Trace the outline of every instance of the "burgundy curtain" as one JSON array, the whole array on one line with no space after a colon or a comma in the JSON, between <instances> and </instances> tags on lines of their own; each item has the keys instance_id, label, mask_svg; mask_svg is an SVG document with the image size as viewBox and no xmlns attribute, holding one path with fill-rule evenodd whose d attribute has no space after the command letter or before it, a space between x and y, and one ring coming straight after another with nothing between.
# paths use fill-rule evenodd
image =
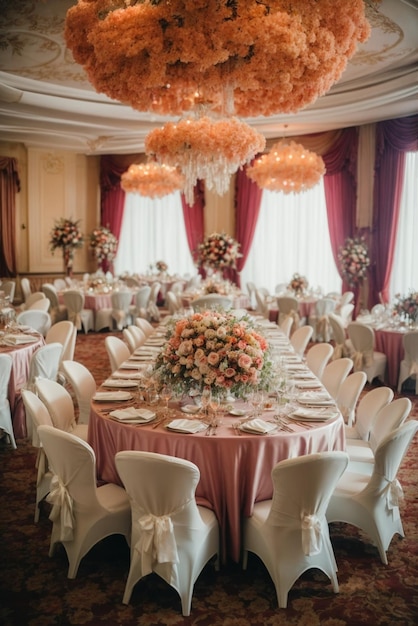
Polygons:
<instances>
[{"instance_id":1,"label":"burgundy curtain","mask_svg":"<svg viewBox=\"0 0 418 626\"><path fill-rule=\"evenodd\" d=\"M109 228L119 241L123 216L125 193L120 186L120 182L121 176L136 159L138 155L105 155L101 157L100 166L101 206L101 225Z\"/></svg>"},{"instance_id":2,"label":"burgundy curtain","mask_svg":"<svg viewBox=\"0 0 418 626\"><path fill-rule=\"evenodd\" d=\"M228 278L235 283L241 288L240 273L245 265L252 243L259 214L262 195L262 191L257 184L247 177L246 172L246 165L243 168L239 169L236 175L235 190L236 203L235 238L240 244L240 253L243 255L237 261L237 270L228 270Z\"/></svg>"},{"instance_id":3,"label":"burgundy curtain","mask_svg":"<svg viewBox=\"0 0 418 626\"><path fill-rule=\"evenodd\" d=\"M0 263L0 275L6 277L15 277L17 272L16 257L15 224L15 199L16 193L20 191L20 181L18 171L17 160L14 158L4 157L0 157Z\"/></svg>"},{"instance_id":4,"label":"burgundy curtain","mask_svg":"<svg viewBox=\"0 0 418 626\"><path fill-rule=\"evenodd\" d=\"M204 181L198 180L194 189L194 204L191 206L186 202L184 194L182 192L181 197L186 234L190 251L195 262L197 262L197 248L204 238L204 208L205 204L204 191Z\"/></svg>"},{"instance_id":5,"label":"burgundy curtain","mask_svg":"<svg viewBox=\"0 0 418 626\"><path fill-rule=\"evenodd\" d=\"M356 128L350 128L343 131L329 150L322 155L326 168L326 173L324 177L324 186L327 209L327 216L332 250L335 262L339 269L338 254L339 248L343 245L346 238L355 236L356 212L356 180L358 133ZM343 290L347 289L349 285L343 285Z\"/></svg>"},{"instance_id":6,"label":"burgundy curtain","mask_svg":"<svg viewBox=\"0 0 418 626\"><path fill-rule=\"evenodd\" d=\"M405 152L418 150L418 115L378 123L376 131L376 148L373 211L373 243L371 253L371 276L369 294L369 308L379 301L379 294L384 302L389 302L389 283L394 257L394 251L397 233L400 203L403 187L405 164Z\"/></svg>"}]
</instances>

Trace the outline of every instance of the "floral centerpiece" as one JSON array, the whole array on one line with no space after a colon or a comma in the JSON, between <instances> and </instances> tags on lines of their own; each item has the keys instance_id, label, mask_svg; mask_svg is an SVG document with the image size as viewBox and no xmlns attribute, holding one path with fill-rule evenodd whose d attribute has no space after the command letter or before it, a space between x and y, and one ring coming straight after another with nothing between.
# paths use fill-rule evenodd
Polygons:
<instances>
[{"instance_id":1,"label":"floral centerpiece","mask_svg":"<svg viewBox=\"0 0 418 626\"><path fill-rule=\"evenodd\" d=\"M74 255L74 249L81 248L84 242L84 238L79 226L80 220L74 220L70 218L61 218L56 221L54 227L51 232L49 245L52 253L58 248L62 249L63 253L64 268L66 275L71 276L72 272Z\"/></svg>"},{"instance_id":2,"label":"floral centerpiece","mask_svg":"<svg viewBox=\"0 0 418 626\"><path fill-rule=\"evenodd\" d=\"M108 228L102 226L93 230L90 236L90 247L93 251L99 265L102 267L103 271L107 270L110 263L116 256L118 241L116 237Z\"/></svg>"},{"instance_id":3,"label":"floral centerpiece","mask_svg":"<svg viewBox=\"0 0 418 626\"><path fill-rule=\"evenodd\" d=\"M406 316L408 320L413 321L418 321L418 292L412 290L406 295L396 294L395 297L394 311L396 314Z\"/></svg>"},{"instance_id":4,"label":"floral centerpiece","mask_svg":"<svg viewBox=\"0 0 418 626\"><path fill-rule=\"evenodd\" d=\"M306 278L298 273L294 273L292 277L290 282L288 286L288 288L292 290L297 294L302 294L308 287L308 282Z\"/></svg>"},{"instance_id":5,"label":"floral centerpiece","mask_svg":"<svg viewBox=\"0 0 418 626\"><path fill-rule=\"evenodd\" d=\"M182 319L173 320L167 330L167 342L158 356L154 368L154 374L159 383L170 385L176 393L187 395L193 392L201 393L205 387L210 387L213 394L221 396L228 392L238 397L244 397L252 391L255 386L267 388L271 379L272 364L269 355L269 348L266 339L258 332L249 317L238 318L230 313L214 311L196 312Z\"/></svg>"},{"instance_id":6,"label":"floral centerpiece","mask_svg":"<svg viewBox=\"0 0 418 626\"><path fill-rule=\"evenodd\" d=\"M162 260L160 260L156 262L155 266L158 272L163 273L167 272L168 268L168 264L164 261Z\"/></svg>"},{"instance_id":7,"label":"floral centerpiece","mask_svg":"<svg viewBox=\"0 0 418 626\"><path fill-rule=\"evenodd\" d=\"M362 283L367 274L367 270L370 264L370 260L368 252L368 248L364 238L358 237L353 238L347 238L344 244L339 251L338 257L340 264L341 275L351 287L356 287Z\"/></svg>"},{"instance_id":8,"label":"floral centerpiece","mask_svg":"<svg viewBox=\"0 0 418 626\"><path fill-rule=\"evenodd\" d=\"M212 268L217 271L227 267L236 268L236 262L238 258L242 256L239 252L240 244L234 239L224 233L213 233L205 238L205 239L198 247L199 266Z\"/></svg>"}]
</instances>

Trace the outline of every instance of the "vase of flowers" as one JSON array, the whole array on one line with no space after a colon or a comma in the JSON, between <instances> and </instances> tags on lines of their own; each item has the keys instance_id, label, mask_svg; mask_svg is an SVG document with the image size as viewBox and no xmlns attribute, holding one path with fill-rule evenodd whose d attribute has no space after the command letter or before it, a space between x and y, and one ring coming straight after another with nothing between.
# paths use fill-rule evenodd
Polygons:
<instances>
[{"instance_id":1,"label":"vase of flowers","mask_svg":"<svg viewBox=\"0 0 418 626\"><path fill-rule=\"evenodd\" d=\"M198 247L198 263L200 267L204 267L210 276L216 273L221 274L224 268L236 268L236 260L242 256L239 252L240 245L235 239L224 233L213 233L206 237Z\"/></svg>"},{"instance_id":2,"label":"vase of flowers","mask_svg":"<svg viewBox=\"0 0 418 626\"><path fill-rule=\"evenodd\" d=\"M338 257L340 264L340 269L342 277L347 282L350 287L356 287L362 284L367 275L367 271L370 264L370 260L368 252L368 248L364 238L360 237L346 238L344 245L340 247Z\"/></svg>"},{"instance_id":3,"label":"vase of flowers","mask_svg":"<svg viewBox=\"0 0 418 626\"><path fill-rule=\"evenodd\" d=\"M90 247L94 254L99 266L105 274L110 269L111 263L116 256L118 241L115 235L107 227L100 226L92 231L90 235Z\"/></svg>"},{"instance_id":4,"label":"vase of flowers","mask_svg":"<svg viewBox=\"0 0 418 626\"><path fill-rule=\"evenodd\" d=\"M288 288L292 290L297 296L303 295L304 291L308 288L308 282L306 278L298 273L294 273L292 277L288 286Z\"/></svg>"},{"instance_id":5,"label":"vase of flowers","mask_svg":"<svg viewBox=\"0 0 418 626\"><path fill-rule=\"evenodd\" d=\"M74 252L76 248L81 248L84 242L84 238L79 227L80 220L75 221L70 218L61 218L56 221L54 227L51 232L50 239L50 249L52 253L58 248L62 249L63 256L64 270L65 275L71 277L73 270Z\"/></svg>"},{"instance_id":6,"label":"vase of flowers","mask_svg":"<svg viewBox=\"0 0 418 626\"><path fill-rule=\"evenodd\" d=\"M209 387L213 396L222 396L229 392L238 397L245 397L256 387L267 388L271 379L272 363L269 354L268 342L257 330L249 317L238 318L230 313L210 311L196 313L181 319L173 320L167 329L167 341L158 356L154 368L155 378L163 385L170 385L175 393L183 395L201 394L204 388Z\"/></svg>"},{"instance_id":7,"label":"vase of flowers","mask_svg":"<svg viewBox=\"0 0 418 626\"><path fill-rule=\"evenodd\" d=\"M161 260L160 260L156 262L155 266L159 274L166 274L166 273L168 270L168 265L165 261Z\"/></svg>"},{"instance_id":8,"label":"vase of flowers","mask_svg":"<svg viewBox=\"0 0 418 626\"><path fill-rule=\"evenodd\" d=\"M394 313L404 318L406 322L410 325L418 323L418 292L411 290L407 295L396 294L395 296Z\"/></svg>"}]
</instances>

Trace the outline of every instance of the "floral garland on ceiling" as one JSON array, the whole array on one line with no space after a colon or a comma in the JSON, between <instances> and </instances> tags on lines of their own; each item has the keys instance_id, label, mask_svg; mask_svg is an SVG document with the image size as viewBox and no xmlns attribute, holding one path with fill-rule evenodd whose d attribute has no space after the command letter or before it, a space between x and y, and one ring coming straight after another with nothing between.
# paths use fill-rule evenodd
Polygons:
<instances>
[{"instance_id":1,"label":"floral garland on ceiling","mask_svg":"<svg viewBox=\"0 0 418 626\"><path fill-rule=\"evenodd\" d=\"M167 123L161 128L155 129L148 134L145 141L145 148L148 155L162 163L178 167L186 179L184 190L187 203L192 206L194 199L194 186L199 179L204 180L208 189L215 189L219 195L223 195L229 188L230 176L246 163L250 162L256 153L262 152L265 146L265 138L248 125L234 117L227 119L213 119L206 116L183 119L176 123Z\"/></svg>"},{"instance_id":2,"label":"floral garland on ceiling","mask_svg":"<svg viewBox=\"0 0 418 626\"><path fill-rule=\"evenodd\" d=\"M121 175L121 187L125 192L132 193L137 193L145 197L162 197L183 189L185 182L184 177L177 167L150 162L145 164L133 164Z\"/></svg>"},{"instance_id":3,"label":"floral garland on ceiling","mask_svg":"<svg viewBox=\"0 0 418 626\"><path fill-rule=\"evenodd\" d=\"M364 238L360 237L346 238L344 245L340 247L338 257L342 276L352 288L362 284L367 275L367 271L370 264L370 260L367 245Z\"/></svg>"},{"instance_id":4,"label":"floral garland on ceiling","mask_svg":"<svg viewBox=\"0 0 418 626\"><path fill-rule=\"evenodd\" d=\"M321 156L304 148L301 144L291 141L283 140L274 145L269 153L255 160L251 167L247 168L246 175L262 189L266 189L274 192L299 193L314 187L320 180L326 171L324 162Z\"/></svg>"},{"instance_id":5,"label":"floral garland on ceiling","mask_svg":"<svg viewBox=\"0 0 418 626\"><path fill-rule=\"evenodd\" d=\"M78 4L67 11L64 39L76 62L82 65L96 90L137 110L178 115L193 108L197 97L211 103L212 109L222 111L224 86L232 89L236 115L245 117L297 112L323 95L338 81L359 44L367 40L371 29L366 17L364 0L347 0L338 3L338 10L334 0L269 0L257 2L244 0L78 0Z\"/></svg>"}]
</instances>

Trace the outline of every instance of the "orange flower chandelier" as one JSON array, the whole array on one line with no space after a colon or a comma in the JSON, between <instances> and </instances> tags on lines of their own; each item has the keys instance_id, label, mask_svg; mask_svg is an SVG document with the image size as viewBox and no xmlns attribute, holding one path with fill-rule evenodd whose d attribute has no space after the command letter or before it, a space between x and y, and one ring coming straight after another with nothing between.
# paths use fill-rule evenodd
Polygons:
<instances>
[{"instance_id":1,"label":"orange flower chandelier","mask_svg":"<svg viewBox=\"0 0 418 626\"><path fill-rule=\"evenodd\" d=\"M261 188L276 192L297 193L305 191L316 185L325 173L325 167L322 157L305 149L301 144L284 140L274 145L269 153L262 156L254 162L252 166L247 169L247 176Z\"/></svg>"},{"instance_id":2,"label":"orange flower chandelier","mask_svg":"<svg viewBox=\"0 0 418 626\"><path fill-rule=\"evenodd\" d=\"M82 65L95 89L138 110L179 116L194 107L196 95L210 103L213 110L220 112L222 107L222 90L226 84L233 90L234 114L245 117L283 113L295 113L326 93L341 76L349 59L355 54L358 43L366 41L370 33L363 0L345 0L336 6L335 0L266 0L258 2L251 0L78 0L78 4L67 11L64 38L76 62Z\"/></svg>"},{"instance_id":3,"label":"orange flower chandelier","mask_svg":"<svg viewBox=\"0 0 418 626\"><path fill-rule=\"evenodd\" d=\"M176 123L168 123L160 129L156 129L150 132L145 141L146 153L161 163L178 167L184 176L185 180L184 192L187 203L192 206L194 199L194 186L199 179L205 180L208 189L214 189L219 195L223 195L228 189L231 174L244 164L250 162L255 154L263 151L265 144L265 137L234 117L216 120L206 116L183 119Z\"/></svg>"},{"instance_id":4,"label":"orange flower chandelier","mask_svg":"<svg viewBox=\"0 0 418 626\"><path fill-rule=\"evenodd\" d=\"M185 182L184 178L179 170L175 167L171 167L167 165L150 162L143 164L132 164L128 169L121 177L121 188L126 192L137 193L143 196L152 198L165 196L179 190L183 189Z\"/></svg>"}]
</instances>

